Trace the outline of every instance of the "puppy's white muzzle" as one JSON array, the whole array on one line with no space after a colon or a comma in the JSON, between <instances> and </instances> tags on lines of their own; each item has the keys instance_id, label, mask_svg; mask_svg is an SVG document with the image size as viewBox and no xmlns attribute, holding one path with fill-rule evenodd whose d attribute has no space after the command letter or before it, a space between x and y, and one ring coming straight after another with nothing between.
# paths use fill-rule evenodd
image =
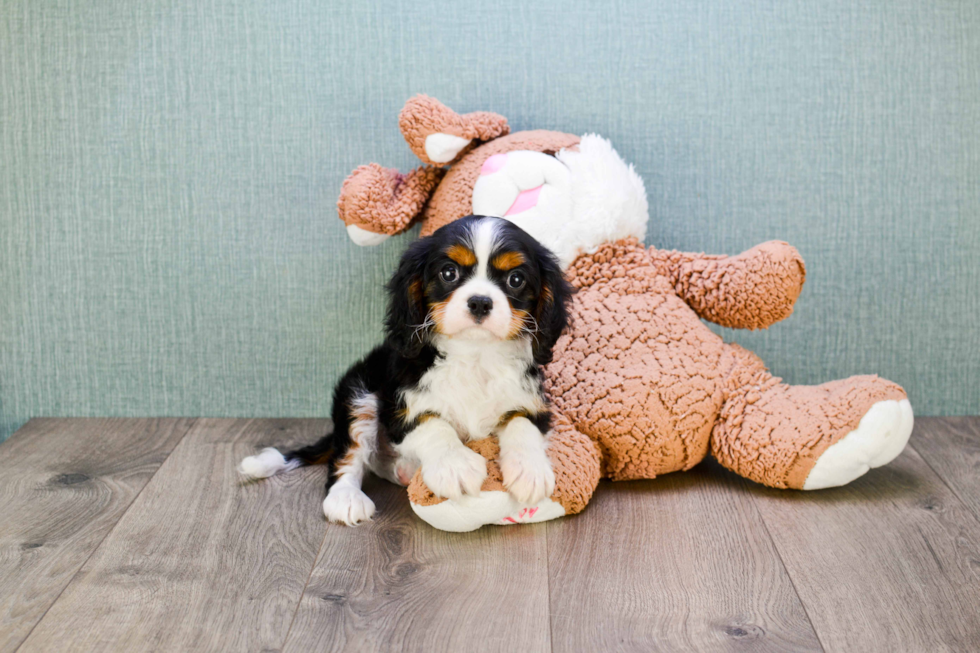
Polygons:
<instances>
[{"instance_id":1,"label":"puppy's white muzzle","mask_svg":"<svg viewBox=\"0 0 980 653\"><path fill-rule=\"evenodd\" d=\"M474 279L469 281L455 291L444 312L442 330L445 335L452 336L467 330L474 329L488 332L498 338L502 339L507 337L511 321L511 310L506 296L495 284L485 279Z\"/></svg>"}]
</instances>

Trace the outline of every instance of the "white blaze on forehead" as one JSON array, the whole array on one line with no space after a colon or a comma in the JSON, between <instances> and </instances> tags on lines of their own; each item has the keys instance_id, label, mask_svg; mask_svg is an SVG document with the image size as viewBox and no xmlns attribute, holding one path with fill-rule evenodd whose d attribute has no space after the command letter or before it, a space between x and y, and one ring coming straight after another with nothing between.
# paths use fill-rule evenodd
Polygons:
<instances>
[{"instance_id":1,"label":"white blaze on forehead","mask_svg":"<svg viewBox=\"0 0 980 653\"><path fill-rule=\"evenodd\" d=\"M484 219L479 221L471 234L471 245L477 260L477 268L475 276L478 279L488 279L488 267L497 238L500 223L495 219Z\"/></svg>"},{"instance_id":2,"label":"white blaze on forehead","mask_svg":"<svg viewBox=\"0 0 980 653\"><path fill-rule=\"evenodd\" d=\"M507 298L498 286L488 279L474 276L454 291L445 309L443 323L444 334L451 336L478 326L480 331L486 331L501 339L506 338L510 327L511 311ZM469 309L468 300L476 296L488 297L492 303L492 308L489 314L477 325Z\"/></svg>"},{"instance_id":3,"label":"white blaze on forehead","mask_svg":"<svg viewBox=\"0 0 980 653\"><path fill-rule=\"evenodd\" d=\"M454 291L445 309L442 327L445 334L451 336L478 326L480 331L488 332L501 339L506 338L508 334L512 315L509 303L505 294L490 278L488 269L499 234L500 224L499 219L485 219L476 222L470 234L469 243L476 257L476 269L473 275ZM477 325L468 307L468 300L475 296L489 297L493 305L490 313Z\"/></svg>"}]
</instances>

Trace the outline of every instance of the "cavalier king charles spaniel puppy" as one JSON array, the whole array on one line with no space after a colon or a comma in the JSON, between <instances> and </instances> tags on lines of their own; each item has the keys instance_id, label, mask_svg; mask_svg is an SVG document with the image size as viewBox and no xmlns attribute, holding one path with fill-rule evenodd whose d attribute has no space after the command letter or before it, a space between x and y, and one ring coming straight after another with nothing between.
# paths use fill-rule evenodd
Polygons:
<instances>
[{"instance_id":1,"label":"cavalier king charles spaniel puppy","mask_svg":"<svg viewBox=\"0 0 980 653\"><path fill-rule=\"evenodd\" d=\"M409 247L387 287L389 295L384 342L346 372L334 390L333 431L314 444L285 454L271 448L243 460L239 469L248 478L263 478L305 465L326 464L330 470L323 510L328 520L353 525L372 518L376 506L360 487L367 471L405 486L420 467L424 483L437 495L451 499L478 494L487 474L485 459L463 443L496 435L499 439L501 469L505 487L520 502L533 505L553 493L555 477L546 451L551 417L539 367L551 361L551 350L567 323L567 305L572 291L555 256L520 228L501 218L470 216L451 223Z\"/></svg>"}]
</instances>

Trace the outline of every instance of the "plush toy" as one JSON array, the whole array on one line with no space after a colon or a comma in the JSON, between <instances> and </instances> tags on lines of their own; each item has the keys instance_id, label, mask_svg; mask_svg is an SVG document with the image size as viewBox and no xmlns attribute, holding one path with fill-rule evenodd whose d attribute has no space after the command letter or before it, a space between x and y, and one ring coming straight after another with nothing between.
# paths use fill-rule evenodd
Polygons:
<instances>
[{"instance_id":1,"label":"plush toy","mask_svg":"<svg viewBox=\"0 0 980 653\"><path fill-rule=\"evenodd\" d=\"M763 329L789 316L805 279L804 263L793 246L775 240L732 257L659 250L643 246L649 211L642 181L604 138L547 131L510 132L505 118L485 111L460 116L434 99L419 95L407 102L398 122L409 147L426 165L405 174L373 164L360 167L344 182L337 208L354 242L373 245L421 220L423 236L469 213L502 217L514 222L556 252L576 290L570 327L557 344L545 374L554 416L548 449L556 474L555 494L534 506L519 505L504 489L496 459L498 448L494 437L468 445L487 458L489 474L480 494L451 501L432 495L417 472L408 489L413 509L423 520L443 530L468 531L484 525L543 521L583 510L601 477L617 480L648 479L664 473L692 468L710 452L722 465L744 477L771 487L810 490L843 485L898 456L912 431L913 413L903 388L876 376L857 376L816 386L791 386L772 376L757 356L735 344L727 344L701 322L701 318L730 328Z\"/></svg>"}]
</instances>

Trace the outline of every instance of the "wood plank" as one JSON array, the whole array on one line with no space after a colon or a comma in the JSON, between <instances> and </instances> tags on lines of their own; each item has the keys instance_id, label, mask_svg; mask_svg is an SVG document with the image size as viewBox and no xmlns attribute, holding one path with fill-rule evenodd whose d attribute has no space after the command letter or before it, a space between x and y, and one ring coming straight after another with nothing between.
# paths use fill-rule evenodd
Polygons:
<instances>
[{"instance_id":1,"label":"wood plank","mask_svg":"<svg viewBox=\"0 0 980 653\"><path fill-rule=\"evenodd\" d=\"M667 475L650 481L601 483L589 507L579 516L550 522L548 531L553 643L555 651L820 650L820 644L741 479L727 473L714 463L703 463L692 471Z\"/></svg>"},{"instance_id":2,"label":"wood plank","mask_svg":"<svg viewBox=\"0 0 980 653\"><path fill-rule=\"evenodd\" d=\"M843 487L808 493L794 493L755 486L750 489L824 647L829 651L980 651L980 524L911 447L896 460Z\"/></svg>"},{"instance_id":3,"label":"wood plank","mask_svg":"<svg viewBox=\"0 0 980 653\"><path fill-rule=\"evenodd\" d=\"M915 449L957 496L980 520L980 417L916 418L916 436L912 443Z\"/></svg>"},{"instance_id":4,"label":"wood plank","mask_svg":"<svg viewBox=\"0 0 980 653\"><path fill-rule=\"evenodd\" d=\"M0 447L0 651L12 651L22 642L134 500L193 423L189 419L33 419Z\"/></svg>"},{"instance_id":5,"label":"wood plank","mask_svg":"<svg viewBox=\"0 0 980 653\"><path fill-rule=\"evenodd\" d=\"M199 419L110 534L25 641L21 651L84 650L245 650L278 649L282 644L327 527L320 508L326 471L321 467L308 468L255 483L241 483L235 468L240 459L262 445L312 441L326 431L328 420L225 420Z\"/></svg>"},{"instance_id":6,"label":"wood plank","mask_svg":"<svg viewBox=\"0 0 980 653\"><path fill-rule=\"evenodd\" d=\"M489 526L472 533L454 534L435 530L415 517L409 506L405 489L375 480L365 489L379 507L374 522L352 530L331 526L285 647L289 651L329 650L334 651L550 651L549 637L546 535L545 524L510 527Z\"/></svg>"}]
</instances>

